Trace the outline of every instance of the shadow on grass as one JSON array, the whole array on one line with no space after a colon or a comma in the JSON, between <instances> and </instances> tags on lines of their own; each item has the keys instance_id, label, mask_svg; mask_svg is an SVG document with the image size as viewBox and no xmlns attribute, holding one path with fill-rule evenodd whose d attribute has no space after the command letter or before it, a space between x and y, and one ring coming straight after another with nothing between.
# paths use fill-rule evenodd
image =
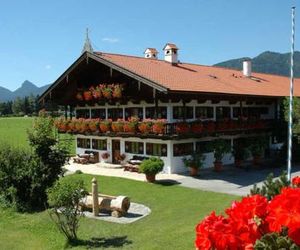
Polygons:
<instances>
[{"instance_id":1,"label":"shadow on grass","mask_svg":"<svg viewBox=\"0 0 300 250\"><path fill-rule=\"evenodd\" d=\"M163 179L165 180L157 180L156 179L155 184L158 184L164 186L170 186L177 185L181 184L181 183L175 180L167 179Z\"/></svg>"},{"instance_id":2,"label":"shadow on grass","mask_svg":"<svg viewBox=\"0 0 300 250\"><path fill-rule=\"evenodd\" d=\"M116 247L114 248L120 247L124 247L122 246L132 244L132 241L127 239L127 236L120 236L118 237L104 238L92 237L91 239L87 240L80 240L82 239L75 240L71 242L67 243L66 248L70 248L78 246L83 246L87 248L88 249L99 248Z\"/></svg>"}]
</instances>

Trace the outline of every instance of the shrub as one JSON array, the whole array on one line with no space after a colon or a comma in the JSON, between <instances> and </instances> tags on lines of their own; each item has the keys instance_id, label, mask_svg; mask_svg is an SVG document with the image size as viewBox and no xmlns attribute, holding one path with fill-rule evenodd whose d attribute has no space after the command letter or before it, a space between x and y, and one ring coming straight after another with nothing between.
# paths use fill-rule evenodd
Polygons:
<instances>
[{"instance_id":1,"label":"shrub","mask_svg":"<svg viewBox=\"0 0 300 250\"><path fill-rule=\"evenodd\" d=\"M278 179L274 179L274 177L273 173L271 173L268 175L261 188L257 187L256 183L250 191L251 195L258 194L259 194L266 197L269 200L271 200L274 196L279 194L280 193L282 188L287 187L288 187L290 183L287 178L286 174L285 170L279 177Z\"/></svg>"},{"instance_id":2,"label":"shrub","mask_svg":"<svg viewBox=\"0 0 300 250\"><path fill-rule=\"evenodd\" d=\"M43 172L45 166L39 157L38 157L33 153L19 149L12 148L7 145L0 145L0 194L2 202L14 208L19 211L33 210L41 208L44 206L45 200L43 194L48 187L45 183L46 177Z\"/></svg>"},{"instance_id":3,"label":"shrub","mask_svg":"<svg viewBox=\"0 0 300 250\"><path fill-rule=\"evenodd\" d=\"M79 226L79 222L80 218L83 214L79 207L80 200L86 196L87 192L84 187L84 184L82 180L60 179L55 183L53 187L49 188L47 192L48 196L48 202L51 207L49 214L51 218L59 229L61 233L63 233L69 242L77 240L77 231Z\"/></svg>"},{"instance_id":4,"label":"shrub","mask_svg":"<svg viewBox=\"0 0 300 250\"><path fill-rule=\"evenodd\" d=\"M162 171L163 169L164 164L163 160L160 159L155 157L151 157L151 158L142 161L142 162L140 166L140 170L142 173L154 175Z\"/></svg>"},{"instance_id":5,"label":"shrub","mask_svg":"<svg viewBox=\"0 0 300 250\"><path fill-rule=\"evenodd\" d=\"M203 167L203 164L205 159L205 155L202 154L204 153L198 152L193 152L191 156L189 157L185 157L183 158L183 162L186 167L199 168Z\"/></svg>"}]
</instances>

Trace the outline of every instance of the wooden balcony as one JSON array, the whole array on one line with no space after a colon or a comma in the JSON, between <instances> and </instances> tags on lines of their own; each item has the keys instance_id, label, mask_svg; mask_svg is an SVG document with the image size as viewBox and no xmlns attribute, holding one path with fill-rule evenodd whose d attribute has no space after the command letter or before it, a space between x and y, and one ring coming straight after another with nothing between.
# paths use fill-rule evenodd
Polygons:
<instances>
[{"instance_id":1,"label":"wooden balcony","mask_svg":"<svg viewBox=\"0 0 300 250\"><path fill-rule=\"evenodd\" d=\"M66 120L59 122L55 122L59 132L66 133L98 136L121 137L157 138L164 139L202 138L201 137L224 135L231 135L242 134L257 133L271 131L274 126L275 122L274 120L234 120L212 121L208 121L202 122L198 121L192 122L188 122L166 123L158 120L146 121L131 123L127 121L117 121L113 122L107 121L101 121L93 119L78 119L74 120Z\"/></svg>"}]
</instances>

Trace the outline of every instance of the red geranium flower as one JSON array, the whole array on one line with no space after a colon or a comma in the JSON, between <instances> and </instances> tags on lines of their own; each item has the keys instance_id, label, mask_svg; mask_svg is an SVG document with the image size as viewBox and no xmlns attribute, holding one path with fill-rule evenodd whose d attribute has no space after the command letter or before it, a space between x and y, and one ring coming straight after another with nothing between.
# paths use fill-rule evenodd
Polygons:
<instances>
[{"instance_id":1,"label":"red geranium flower","mask_svg":"<svg viewBox=\"0 0 300 250\"><path fill-rule=\"evenodd\" d=\"M294 187L300 187L300 176L297 176L292 179L292 183Z\"/></svg>"},{"instance_id":2,"label":"red geranium flower","mask_svg":"<svg viewBox=\"0 0 300 250\"><path fill-rule=\"evenodd\" d=\"M274 197L270 202L268 206L268 215L266 220L269 224L271 230L276 232L280 232L284 226L288 228L288 235L296 244L300 245L300 188L292 188L288 187L282 189L280 194Z\"/></svg>"},{"instance_id":3,"label":"red geranium flower","mask_svg":"<svg viewBox=\"0 0 300 250\"><path fill-rule=\"evenodd\" d=\"M227 209L226 212L230 219L233 228L235 228L237 234L245 244L254 244L256 240L260 238L262 234L268 232L268 227L265 222L265 218L267 214L267 205L268 203L266 198L260 195L254 195L247 197L243 198L240 202L233 202L231 208Z\"/></svg>"}]
</instances>

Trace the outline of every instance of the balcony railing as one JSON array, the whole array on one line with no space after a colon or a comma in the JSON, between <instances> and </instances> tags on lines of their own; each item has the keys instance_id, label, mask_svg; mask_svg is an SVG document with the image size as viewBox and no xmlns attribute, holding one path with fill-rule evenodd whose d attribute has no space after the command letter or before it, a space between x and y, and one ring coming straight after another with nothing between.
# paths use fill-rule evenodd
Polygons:
<instances>
[{"instance_id":1,"label":"balcony railing","mask_svg":"<svg viewBox=\"0 0 300 250\"><path fill-rule=\"evenodd\" d=\"M163 120L149 120L139 121L136 119L127 121L121 120L116 121L93 119L86 119L80 118L71 120L60 118L55 121L55 124L59 132L66 133L93 135L117 135L121 136L124 135L148 137L156 136L172 136L174 137L179 136L183 137L200 136L207 136L221 133L226 134L235 134L247 131L259 131L271 129L274 124L274 120L251 119L237 120L207 121L182 122L172 123L167 123Z\"/></svg>"}]
</instances>

